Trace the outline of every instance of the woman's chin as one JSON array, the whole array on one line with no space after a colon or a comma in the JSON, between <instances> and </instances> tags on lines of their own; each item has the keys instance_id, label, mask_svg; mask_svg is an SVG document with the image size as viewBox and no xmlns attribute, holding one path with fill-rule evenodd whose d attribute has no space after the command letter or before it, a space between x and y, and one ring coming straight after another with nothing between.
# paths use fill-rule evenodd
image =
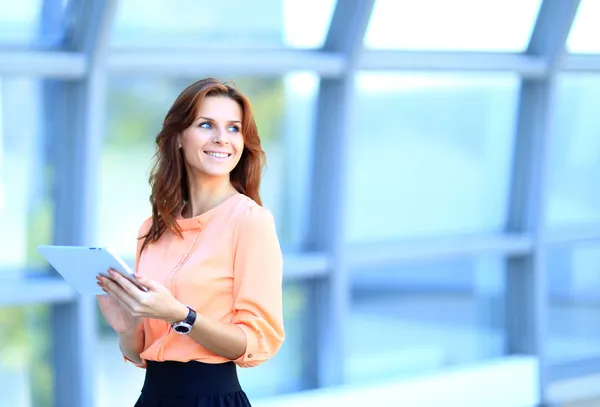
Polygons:
<instances>
[{"instance_id":1,"label":"woman's chin","mask_svg":"<svg viewBox=\"0 0 600 407\"><path fill-rule=\"evenodd\" d=\"M221 168L217 169L215 168L212 168L208 169L204 169L204 170L200 172L203 176L211 178L229 178L229 177L231 170L229 170L225 168Z\"/></svg>"}]
</instances>

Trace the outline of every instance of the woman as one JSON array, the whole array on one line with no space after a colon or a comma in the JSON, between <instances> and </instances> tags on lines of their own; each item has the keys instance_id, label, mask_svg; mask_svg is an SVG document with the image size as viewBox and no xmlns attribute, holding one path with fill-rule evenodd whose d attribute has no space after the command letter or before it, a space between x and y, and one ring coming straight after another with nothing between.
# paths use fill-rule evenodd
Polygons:
<instances>
[{"instance_id":1,"label":"woman","mask_svg":"<svg viewBox=\"0 0 600 407\"><path fill-rule=\"evenodd\" d=\"M181 93L167 114L157 139L156 163L150 177L152 214L140 227L136 256L136 279L143 290L110 269L110 278L98 276L98 283L108 295L98 296L99 305L107 321L119 335L120 348L125 359L146 370L145 382L135 407L250 406L249 402L237 379L236 367L253 367L274 356L284 341L282 306L282 257L272 214L260 205L259 188L264 155L248 99L231 86L214 79L205 79L192 84Z\"/></svg>"}]
</instances>

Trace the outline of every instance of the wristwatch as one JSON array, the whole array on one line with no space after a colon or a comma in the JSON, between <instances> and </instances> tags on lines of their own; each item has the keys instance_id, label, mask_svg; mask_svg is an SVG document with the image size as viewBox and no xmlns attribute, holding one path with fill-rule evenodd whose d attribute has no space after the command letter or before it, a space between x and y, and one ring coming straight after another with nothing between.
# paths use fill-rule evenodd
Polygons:
<instances>
[{"instance_id":1,"label":"wristwatch","mask_svg":"<svg viewBox=\"0 0 600 407\"><path fill-rule=\"evenodd\" d=\"M191 307L186 305L189 311L187 316L185 320L173 323L172 327L175 332L179 334L186 335L190 333L195 322L197 315L196 311Z\"/></svg>"}]
</instances>

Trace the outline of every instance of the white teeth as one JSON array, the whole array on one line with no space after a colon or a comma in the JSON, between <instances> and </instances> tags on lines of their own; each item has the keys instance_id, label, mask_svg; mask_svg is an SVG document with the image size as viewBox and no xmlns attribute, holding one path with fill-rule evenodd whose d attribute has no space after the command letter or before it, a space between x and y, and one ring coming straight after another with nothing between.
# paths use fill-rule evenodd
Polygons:
<instances>
[{"instance_id":1,"label":"white teeth","mask_svg":"<svg viewBox=\"0 0 600 407\"><path fill-rule=\"evenodd\" d=\"M214 157L221 158L226 158L230 155L226 153L208 152L206 152L206 154L207 154Z\"/></svg>"}]
</instances>

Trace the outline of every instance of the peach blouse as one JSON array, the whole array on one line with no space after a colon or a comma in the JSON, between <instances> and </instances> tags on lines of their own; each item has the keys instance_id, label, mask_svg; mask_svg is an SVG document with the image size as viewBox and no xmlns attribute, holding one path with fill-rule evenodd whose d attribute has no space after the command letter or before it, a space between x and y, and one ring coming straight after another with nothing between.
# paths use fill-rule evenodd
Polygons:
<instances>
[{"instance_id":1,"label":"peach blouse","mask_svg":"<svg viewBox=\"0 0 600 407\"><path fill-rule=\"evenodd\" d=\"M142 240L138 240L135 268L137 272L164 285L182 303L190 306L205 317L236 324L244 331L247 339L246 352L234 362L241 367L253 367L265 361L277 353L285 338L282 307L282 256L273 217L270 211L260 206L245 195L237 194L199 216L186 219L180 217L176 220L183 230L183 239L168 229L158 241L149 245L139 254ZM145 368L147 360L159 361L170 360L186 362L193 360L205 363L222 363L230 360L210 352L188 336L175 333L166 321L146 318L141 322L144 333L144 347L140 357L144 363L134 365ZM140 228L138 236L143 236L152 224L149 217Z\"/></svg>"}]
</instances>

